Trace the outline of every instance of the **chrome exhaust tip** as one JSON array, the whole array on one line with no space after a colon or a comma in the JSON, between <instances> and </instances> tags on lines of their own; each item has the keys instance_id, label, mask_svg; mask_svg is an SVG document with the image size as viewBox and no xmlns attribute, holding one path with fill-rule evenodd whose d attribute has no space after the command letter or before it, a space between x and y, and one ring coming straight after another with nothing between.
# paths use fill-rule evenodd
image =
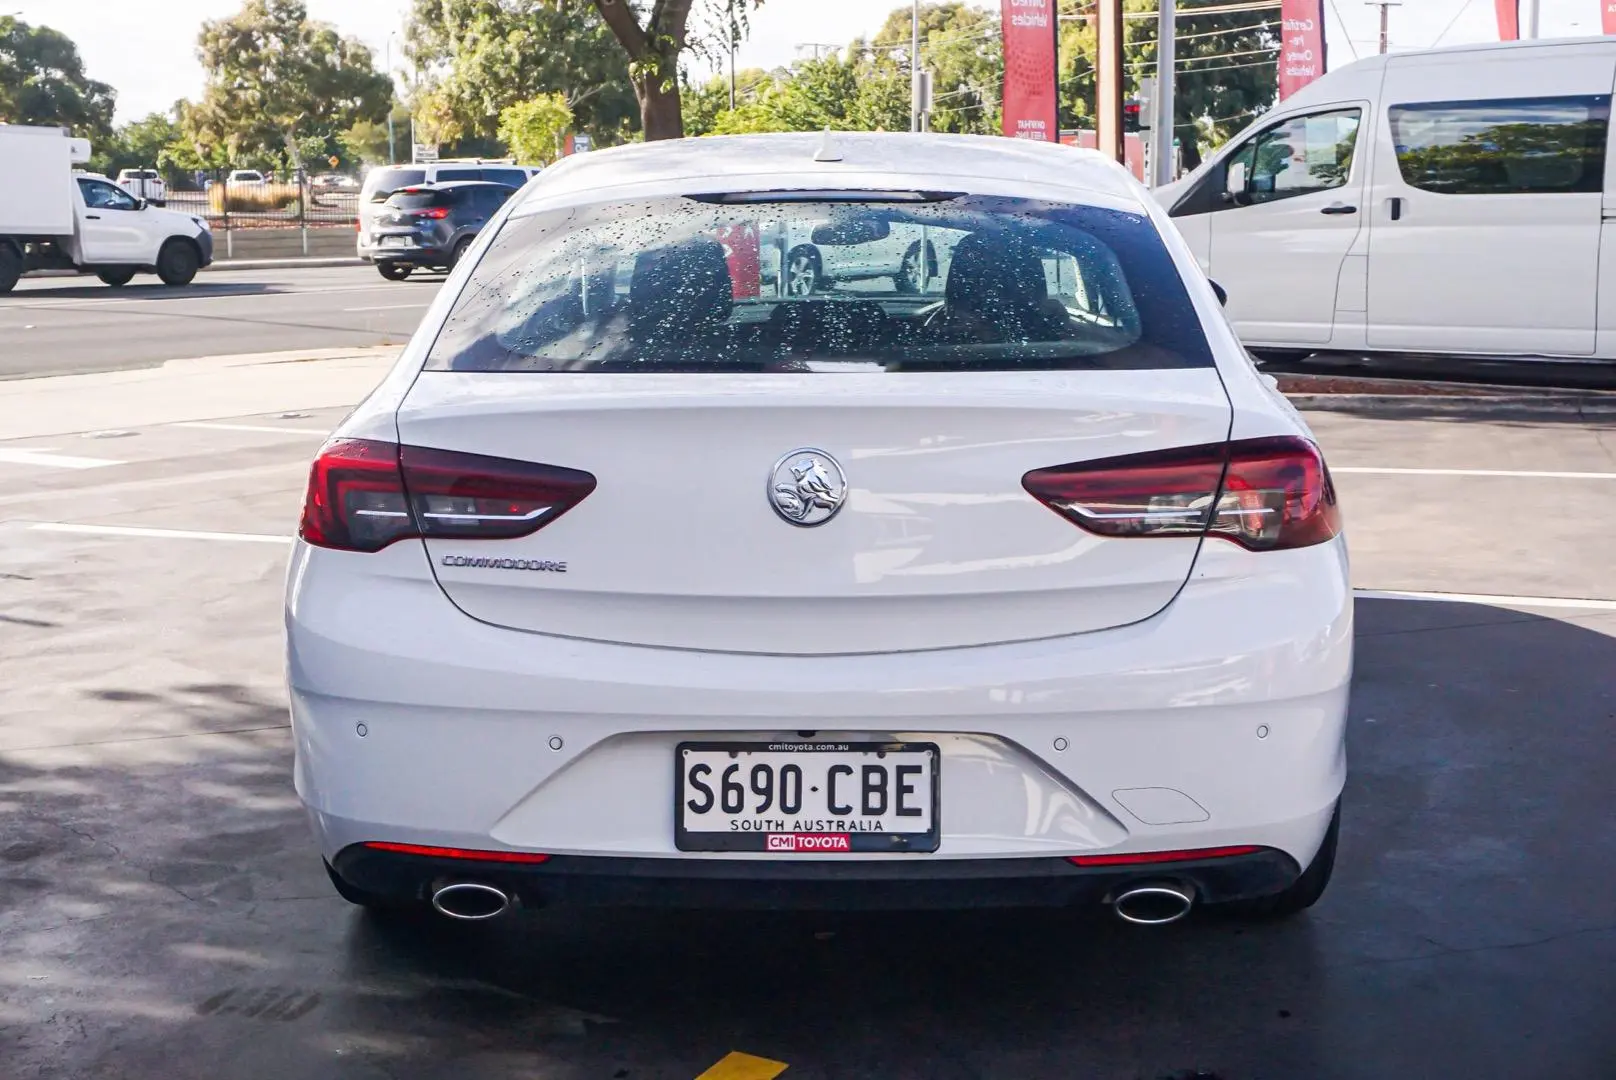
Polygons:
<instances>
[{"instance_id":1,"label":"chrome exhaust tip","mask_svg":"<svg viewBox=\"0 0 1616 1080\"><path fill-rule=\"evenodd\" d=\"M431 897L431 904L437 912L451 919L462 921L481 921L495 918L507 912L513 904L513 898L502 890L493 886L477 882L457 881L435 887Z\"/></svg>"},{"instance_id":2,"label":"chrome exhaust tip","mask_svg":"<svg viewBox=\"0 0 1616 1080\"><path fill-rule=\"evenodd\" d=\"M1116 915L1125 922L1137 925L1159 926L1174 923L1188 915L1194 904L1194 893L1188 888L1169 883L1152 883L1128 887L1113 900L1112 907Z\"/></svg>"}]
</instances>

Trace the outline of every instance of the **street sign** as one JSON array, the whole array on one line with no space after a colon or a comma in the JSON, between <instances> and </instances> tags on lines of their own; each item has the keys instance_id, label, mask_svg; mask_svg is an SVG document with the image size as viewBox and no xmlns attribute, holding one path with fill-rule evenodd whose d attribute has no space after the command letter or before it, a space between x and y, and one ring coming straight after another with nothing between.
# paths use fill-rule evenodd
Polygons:
<instances>
[{"instance_id":1,"label":"street sign","mask_svg":"<svg viewBox=\"0 0 1616 1080\"><path fill-rule=\"evenodd\" d=\"M589 152L592 148L592 140L590 135L583 133L578 133L573 136L573 152L578 153Z\"/></svg>"},{"instance_id":2,"label":"street sign","mask_svg":"<svg viewBox=\"0 0 1616 1080\"><path fill-rule=\"evenodd\" d=\"M435 144L412 144L412 163L435 163L438 159L439 147Z\"/></svg>"}]
</instances>

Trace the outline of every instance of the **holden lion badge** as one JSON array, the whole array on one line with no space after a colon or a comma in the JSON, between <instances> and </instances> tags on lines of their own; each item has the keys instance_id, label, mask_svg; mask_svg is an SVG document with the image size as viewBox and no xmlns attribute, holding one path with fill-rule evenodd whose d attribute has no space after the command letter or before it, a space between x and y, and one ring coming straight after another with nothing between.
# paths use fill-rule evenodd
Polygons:
<instances>
[{"instance_id":1,"label":"holden lion badge","mask_svg":"<svg viewBox=\"0 0 1616 1080\"><path fill-rule=\"evenodd\" d=\"M813 448L801 448L786 454L775 465L770 476L768 493L771 505L782 519L794 525L808 527L824 524L836 515L846 498L846 480L841 466L825 451Z\"/></svg>"}]
</instances>

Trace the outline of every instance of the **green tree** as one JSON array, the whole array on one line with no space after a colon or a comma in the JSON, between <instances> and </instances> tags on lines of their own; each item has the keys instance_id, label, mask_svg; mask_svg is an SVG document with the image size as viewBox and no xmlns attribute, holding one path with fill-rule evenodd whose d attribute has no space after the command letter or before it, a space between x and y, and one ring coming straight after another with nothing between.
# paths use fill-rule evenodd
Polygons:
<instances>
[{"instance_id":1,"label":"green tree","mask_svg":"<svg viewBox=\"0 0 1616 1080\"><path fill-rule=\"evenodd\" d=\"M680 138L684 133L679 77L679 59L689 49L704 51L714 47L714 42L691 39L688 24L694 0L592 0L596 8L627 56L629 77L640 109L642 130L645 140ZM746 12L763 0L711 0L712 12L722 27L723 48L730 48L746 34Z\"/></svg>"},{"instance_id":2,"label":"green tree","mask_svg":"<svg viewBox=\"0 0 1616 1080\"><path fill-rule=\"evenodd\" d=\"M1196 7L1229 6L1220 0L1179 0L1175 49L1175 134L1180 140L1186 170L1200 163L1202 142L1217 146L1274 103L1277 96L1278 23L1273 10L1195 14ZM1092 21L1062 23L1060 93L1063 125L1091 126L1094 95L1095 30ZM1153 17L1124 20L1127 94L1136 94L1140 76L1156 76L1156 21ZM1125 12L1147 13L1156 10L1155 0L1124 0Z\"/></svg>"},{"instance_id":3,"label":"green tree","mask_svg":"<svg viewBox=\"0 0 1616 1080\"><path fill-rule=\"evenodd\" d=\"M111 137L98 145L92 144L92 167L110 175L126 168L170 167L164 156L169 147L181 138L179 128L169 116L162 113L154 112L142 119L120 126Z\"/></svg>"},{"instance_id":4,"label":"green tree","mask_svg":"<svg viewBox=\"0 0 1616 1080\"><path fill-rule=\"evenodd\" d=\"M0 16L0 120L15 124L70 127L76 135L91 139L92 147L111 138L116 94L111 86L88 78L73 40L49 27L34 27L9 16Z\"/></svg>"},{"instance_id":5,"label":"green tree","mask_svg":"<svg viewBox=\"0 0 1616 1080\"><path fill-rule=\"evenodd\" d=\"M361 120L384 121L393 93L391 77L375 70L370 50L356 39L340 37L331 26L309 20L303 0L247 0L233 17L204 22L197 49L207 79L202 101L181 118L191 142L211 147L223 146L235 161L255 155L272 160L283 156L300 168L306 150L335 147L335 137Z\"/></svg>"},{"instance_id":6,"label":"green tree","mask_svg":"<svg viewBox=\"0 0 1616 1080\"><path fill-rule=\"evenodd\" d=\"M600 146L622 141L638 123L638 109L630 84L627 58L595 8L585 0L414 0L406 27L409 55L417 67L437 78L445 102L463 135L494 137L502 111L513 104L549 94L560 94L573 115L576 128L589 133Z\"/></svg>"},{"instance_id":7,"label":"green tree","mask_svg":"<svg viewBox=\"0 0 1616 1080\"><path fill-rule=\"evenodd\" d=\"M562 95L554 92L508 106L500 113L498 135L521 162L548 165L562 155L562 139L573 124L573 116Z\"/></svg>"},{"instance_id":8,"label":"green tree","mask_svg":"<svg viewBox=\"0 0 1616 1080\"><path fill-rule=\"evenodd\" d=\"M920 5L921 65L933 73L933 110L929 123L930 130L974 134L997 134L1001 130L999 105L1003 78L1003 54L999 15L995 11L952 0ZM911 7L894 8L870 44L876 55L887 57L903 73L904 123L900 130L907 130L909 51L911 44Z\"/></svg>"}]
</instances>

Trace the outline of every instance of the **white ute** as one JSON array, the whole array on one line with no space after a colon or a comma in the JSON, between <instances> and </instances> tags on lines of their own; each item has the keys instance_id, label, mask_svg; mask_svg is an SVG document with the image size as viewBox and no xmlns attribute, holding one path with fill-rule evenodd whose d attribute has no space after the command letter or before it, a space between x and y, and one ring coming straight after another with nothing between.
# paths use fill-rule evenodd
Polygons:
<instances>
[{"instance_id":1,"label":"white ute","mask_svg":"<svg viewBox=\"0 0 1616 1080\"><path fill-rule=\"evenodd\" d=\"M138 272L156 272L166 285L187 285L213 258L212 234L205 220L182 212L154 208L104 177L74 171L74 166L89 160L89 141L68 137L62 129L0 125L0 220L0 295L11 290L23 272L44 269L71 269L95 274L108 285L123 286Z\"/></svg>"}]
</instances>

